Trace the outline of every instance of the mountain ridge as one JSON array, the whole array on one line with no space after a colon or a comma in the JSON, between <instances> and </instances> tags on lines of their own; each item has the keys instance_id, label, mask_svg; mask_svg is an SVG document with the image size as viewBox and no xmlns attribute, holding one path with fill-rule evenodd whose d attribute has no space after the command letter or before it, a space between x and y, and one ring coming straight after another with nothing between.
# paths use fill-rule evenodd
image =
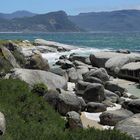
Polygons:
<instances>
[{"instance_id":1,"label":"mountain ridge","mask_svg":"<svg viewBox=\"0 0 140 140\"><path fill-rule=\"evenodd\" d=\"M55 11L57 12L52 12L45 14L38 14L31 17L15 18L11 19L7 19L1 18L0 21L0 32L34 32L79 32L80 30L80 28L78 27L73 23L69 20L67 14L63 11Z\"/></svg>"},{"instance_id":2,"label":"mountain ridge","mask_svg":"<svg viewBox=\"0 0 140 140\"><path fill-rule=\"evenodd\" d=\"M8 19L11 20L9 19L20 18L28 17L32 17L36 15L37 15L37 14L24 10L19 10L21 11L17 11L10 13L0 13L0 18Z\"/></svg>"},{"instance_id":3,"label":"mountain ridge","mask_svg":"<svg viewBox=\"0 0 140 140\"><path fill-rule=\"evenodd\" d=\"M140 31L140 26L139 28L140 20L140 10L117 10L119 11L114 11L108 12L110 11L104 12L98 12L80 13L79 15L73 16L69 16L69 18L70 20L81 28L83 28L88 31Z\"/></svg>"}]
</instances>

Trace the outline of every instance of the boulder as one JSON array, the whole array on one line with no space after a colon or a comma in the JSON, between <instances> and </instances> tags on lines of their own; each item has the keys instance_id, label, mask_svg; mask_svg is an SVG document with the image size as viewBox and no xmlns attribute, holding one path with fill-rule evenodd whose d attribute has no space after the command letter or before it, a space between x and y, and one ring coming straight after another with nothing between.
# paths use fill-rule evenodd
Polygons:
<instances>
[{"instance_id":1,"label":"boulder","mask_svg":"<svg viewBox=\"0 0 140 140\"><path fill-rule=\"evenodd\" d=\"M67 60L66 60L61 59L57 61L56 64L56 65L60 65L62 69L68 69L74 67L74 65L71 61Z\"/></svg>"},{"instance_id":2,"label":"boulder","mask_svg":"<svg viewBox=\"0 0 140 140\"><path fill-rule=\"evenodd\" d=\"M116 57L111 58L105 63L105 67L108 71L109 72L111 73L109 74L113 73L117 75L119 72L122 66L124 66L126 64L131 62L132 60L128 57L127 56L119 57L118 56Z\"/></svg>"},{"instance_id":3,"label":"boulder","mask_svg":"<svg viewBox=\"0 0 140 140\"><path fill-rule=\"evenodd\" d=\"M123 54L114 52L96 52L98 53L91 54L90 57L91 64L96 67L101 67L105 68L105 64L109 59L117 56L120 56L118 57L123 56L127 54Z\"/></svg>"},{"instance_id":4,"label":"boulder","mask_svg":"<svg viewBox=\"0 0 140 140\"><path fill-rule=\"evenodd\" d=\"M89 84L86 88L82 96L86 102L102 102L105 98L104 92L104 88L101 84L93 83L94 84Z\"/></svg>"},{"instance_id":5,"label":"boulder","mask_svg":"<svg viewBox=\"0 0 140 140\"><path fill-rule=\"evenodd\" d=\"M75 68L69 68L71 69L67 69L68 79L69 77L69 82L71 82L76 83L78 80L78 76L77 72Z\"/></svg>"},{"instance_id":6,"label":"boulder","mask_svg":"<svg viewBox=\"0 0 140 140\"><path fill-rule=\"evenodd\" d=\"M69 112L66 114L66 116L68 121L67 126L69 128L73 130L74 129L84 128L83 127L82 123L80 117L80 116L77 112L73 111Z\"/></svg>"},{"instance_id":7,"label":"boulder","mask_svg":"<svg viewBox=\"0 0 140 140\"><path fill-rule=\"evenodd\" d=\"M66 70L61 69L63 68L57 67L51 67L49 71L57 75L62 76L68 81L68 76Z\"/></svg>"},{"instance_id":8,"label":"boulder","mask_svg":"<svg viewBox=\"0 0 140 140\"><path fill-rule=\"evenodd\" d=\"M105 83L105 89L106 89L115 93L115 92L119 91L123 97L123 93L127 91L126 89L111 81L109 81Z\"/></svg>"},{"instance_id":9,"label":"boulder","mask_svg":"<svg viewBox=\"0 0 140 140\"><path fill-rule=\"evenodd\" d=\"M113 103L109 100L104 99L106 100L102 101L103 104L107 107L115 107L115 104Z\"/></svg>"},{"instance_id":10,"label":"boulder","mask_svg":"<svg viewBox=\"0 0 140 140\"><path fill-rule=\"evenodd\" d=\"M83 80L83 76L82 75L88 72L89 72L89 71L88 67L84 66L78 66L76 67L77 71L78 79L81 80Z\"/></svg>"},{"instance_id":11,"label":"boulder","mask_svg":"<svg viewBox=\"0 0 140 140\"><path fill-rule=\"evenodd\" d=\"M87 129L92 128L100 130L103 130L103 126L96 122L97 121L92 120L87 117L86 112L82 112L80 117L81 117L82 124L84 128L89 128Z\"/></svg>"},{"instance_id":12,"label":"boulder","mask_svg":"<svg viewBox=\"0 0 140 140\"><path fill-rule=\"evenodd\" d=\"M74 48L76 47L72 46L60 43L51 41L47 41L43 39L36 39L34 42L35 45L38 46L47 46L57 49L57 51L69 51Z\"/></svg>"},{"instance_id":13,"label":"boulder","mask_svg":"<svg viewBox=\"0 0 140 140\"><path fill-rule=\"evenodd\" d=\"M100 123L104 125L115 126L118 122L130 117L134 114L130 111L122 109L118 109L120 110L107 111L103 112L100 116Z\"/></svg>"},{"instance_id":14,"label":"boulder","mask_svg":"<svg viewBox=\"0 0 140 140\"><path fill-rule=\"evenodd\" d=\"M132 53L128 50L120 49L115 52L119 53L129 54Z\"/></svg>"},{"instance_id":15,"label":"boulder","mask_svg":"<svg viewBox=\"0 0 140 140\"><path fill-rule=\"evenodd\" d=\"M20 67L12 53L5 47L0 47L0 51L5 59L10 63L13 68L20 68Z\"/></svg>"},{"instance_id":16,"label":"boulder","mask_svg":"<svg viewBox=\"0 0 140 140\"><path fill-rule=\"evenodd\" d=\"M86 82L95 83L103 84L103 83L99 78L93 77L84 77L84 81Z\"/></svg>"},{"instance_id":17,"label":"boulder","mask_svg":"<svg viewBox=\"0 0 140 140\"><path fill-rule=\"evenodd\" d=\"M84 79L86 78L84 77L95 77L99 79L103 82L109 81L109 76L104 68L98 68L100 69L95 70L97 69L93 70L92 70L88 72L83 75Z\"/></svg>"},{"instance_id":18,"label":"boulder","mask_svg":"<svg viewBox=\"0 0 140 140\"><path fill-rule=\"evenodd\" d=\"M123 66L120 71L119 74L119 76L126 79L135 81L139 81L140 80L139 76L140 78L140 62L132 62L130 63L129 63Z\"/></svg>"},{"instance_id":19,"label":"boulder","mask_svg":"<svg viewBox=\"0 0 140 140\"><path fill-rule=\"evenodd\" d=\"M57 52L57 50L58 49L47 46L35 46L35 49L39 51L41 53L46 53L53 52Z\"/></svg>"},{"instance_id":20,"label":"boulder","mask_svg":"<svg viewBox=\"0 0 140 140\"><path fill-rule=\"evenodd\" d=\"M128 118L126 118L126 119L119 122L115 127L115 129L116 129L124 133L126 133L134 138L134 139L139 140L140 138L140 114L136 114Z\"/></svg>"},{"instance_id":21,"label":"boulder","mask_svg":"<svg viewBox=\"0 0 140 140\"><path fill-rule=\"evenodd\" d=\"M90 57L78 55L70 55L69 60L73 61L78 60L76 61L80 61L86 64L90 64L89 65L91 64L89 58Z\"/></svg>"},{"instance_id":22,"label":"boulder","mask_svg":"<svg viewBox=\"0 0 140 140\"><path fill-rule=\"evenodd\" d=\"M85 111L87 105L82 97L78 97L79 100L81 105L81 111Z\"/></svg>"},{"instance_id":23,"label":"boulder","mask_svg":"<svg viewBox=\"0 0 140 140\"><path fill-rule=\"evenodd\" d=\"M80 96L83 96L83 94L88 85L91 85L91 83L82 81L83 80L80 80L76 83L75 88L76 94Z\"/></svg>"},{"instance_id":24,"label":"boulder","mask_svg":"<svg viewBox=\"0 0 140 140\"><path fill-rule=\"evenodd\" d=\"M76 66L82 66L91 67L91 66L84 63L80 61L76 60L72 62L74 63L73 64Z\"/></svg>"},{"instance_id":25,"label":"boulder","mask_svg":"<svg viewBox=\"0 0 140 140\"><path fill-rule=\"evenodd\" d=\"M58 91L54 89L50 89L47 93L48 94L45 94L43 98L56 110L57 110L57 106L59 99L59 93L60 95L59 91Z\"/></svg>"},{"instance_id":26,"label":"boulder","mask_svg":"<svg viewBox=\"0 0 140 140\"><path fill-rule=\"evenodd\" d=\"M81 105L81 101L80 100L76 95L70 93L66 93L64 92L60 94L59 95L59 99L57 107L58 112L62 115L66 115L66 113L70 112L68 111L73 111L80 112L82 107Z\"/></svg>"},{"instance_id":27,"label":"boulder","mask_svg":"<svg viewBox=\"0 0 140 140\"><path fill-rule=\"evenodd\" d=\"M108 100L112 102L113 103L114 103L118 102L119 98L119 96L112 92L108 90L105 90L105 94L104 92L106 100Z\"/></svg>"},{"instance_id":28,"label":"boulder","mask_svg":"<svg viewBox=\"0 0 140 140\"><path fill-rule=\"evenodd\" d=\"M4 135L4 134L6 130L6 122L4 114L0 112L0 136Z\"/></svg>"},{"instance_id":29,"label":"boulder","mask_svg":"<svg viewBox=\"0 0 140 140\"><path fill-rule=\"evenodd\" d=\"M47 59L43 59L41 55L39 54L34 54L34 55L30 57L27 61L26 68L31 69L36 69L48 71L50 69L49 64Z\"/></svg>"},{"instance_id":30,"label":"boulder","mask_svg":"<svg viewBox=\"0 0 140 140\"><path fill-rule=\"evenodd\" d=\"M106 111L107 108L104 104L100 103L93 102L89 102L87 105L87 112L94 113L102 112Z\"/></svg>"},{"instance_id":31,"label":"boulder","mask_svg":"<svg viewBox=\"0 0 140 140\"><path fill-rule=\"evenodd\" d=\"M111 73L113 73L117 75L119 74L121 68L125 65L129 63L134 62L139 60L140 62L140 55L139 57L136 55L127 55L123 56L117 56L109 59L105 64L106 69Z\"/></svg>"},{"instance_id":32,"label":"boulder","mask_svg":"<svg viewBox=\"0 0 140 140\"><path fill-rule=\"evenodd\" d=\"M58 58L61 59L68 59L67 56L68 55L62 55Z\"/></svg>"},{"instance_id":33,"label":"boulder","mask_svg":"<svg viewBox=\"0 0 140 140\"><path fill-rule=\"evenodd\" d=\"M125 103L126 108L134 113L140 113L140 99L137 99L133 100L126 102Z\"/></svg>"},{"instance_id":34,"label":"boulder","mask_svg":"<svg viewBox=\"0 0 140 140\"><path fill-rule=\"evenodd\" d=\"M53 89L58 88L67 89L67 82L65 78L63 77L50 72L40 70L36 70L24 69L16 68L11 71L11 75L10 78L23 80L24 81L30 85L31 86L33 86L35 84L42 83L46 85L49 89Z\"/></svg>"}]
</instances>

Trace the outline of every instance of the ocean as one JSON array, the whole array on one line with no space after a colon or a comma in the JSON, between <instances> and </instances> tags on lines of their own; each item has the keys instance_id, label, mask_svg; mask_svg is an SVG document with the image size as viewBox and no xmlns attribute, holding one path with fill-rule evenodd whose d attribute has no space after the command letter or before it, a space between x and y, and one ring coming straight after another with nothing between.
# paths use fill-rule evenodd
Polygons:
<instances>
[{"instance_id":1,"label":"ocean","mask_svg":"<svg viewBox=\"0 0 140 140\"><path fill-rule=\"evenodd\" d=\"M22 40L28 40L32 41L35 39L40 38L48 40L55 41L62 43L76 46L80 48L91 48L97 50L104 50L102 49L109 50L128 49L128 50L133 51L140 52L140 32L95 32L93 33L0 33L0 40Z\"/></svg>"}]
</instances>

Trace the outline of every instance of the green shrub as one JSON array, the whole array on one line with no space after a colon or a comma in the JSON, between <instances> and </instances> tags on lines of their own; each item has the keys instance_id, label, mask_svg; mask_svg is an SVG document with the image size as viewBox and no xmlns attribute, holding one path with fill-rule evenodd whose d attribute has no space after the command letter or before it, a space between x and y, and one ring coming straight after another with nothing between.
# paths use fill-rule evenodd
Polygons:
<instances>
[{"instance_id":1,"label":"green shrub","mask_svg":"<svg viewBox=\"0 0 140 140\"><path fill-rule=\"evenodd\" d=\"M0 111L3 112L6 118L6 131L5 135L0 139L3 140L133 140L130 137L115 130L108 130L102 131L93 129L69 131L64 129L65 123L66 123L57 112L56 112L47 104L43 98L35 94L31 93L26 83L19 80L15 80L9 79L11 80L0 80Z\"/></svg>"},{"instance_id":2,"label":"green shrub","mask_svg":"<svg viewBox=\"0 0 140 140\"><path fill-rule=\"evenodd\" d=\"M38 83L40 84L36 84L33 86L32 93L34 93L40 96L44 96L47 92L48 90L47 86L42 83Z\"/></svg>"}]
</instances>

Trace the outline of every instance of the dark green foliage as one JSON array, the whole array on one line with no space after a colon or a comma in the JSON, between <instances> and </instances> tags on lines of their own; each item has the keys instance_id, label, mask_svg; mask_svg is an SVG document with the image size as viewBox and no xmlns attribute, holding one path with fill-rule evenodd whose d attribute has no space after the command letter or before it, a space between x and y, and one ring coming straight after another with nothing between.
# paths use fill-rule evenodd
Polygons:
<instances>
[{"instance_id":1,"label":"dark green foliage","mask_svg":"<svg viewBox=\"0 0 140 140\"><path fill-rule=\"evenodd\" d=\"M40 96L44 96L47 92L48 90L47 86L42 83L38 83L40 84L36 84L33 86L32 93L34 93Z\"/></svg>"},{"instance_id":2,"label":"dark green foliage","mask_svg":"<svg viewBox=\"0 0 140 140\"><path fill-rule=\"evenodd\" d=\"M6 132L5 135L0 139L3 140L132 140L132 139L124 134L122 134L118 131L114 130L110 130L102 131L93 129L81 130L70 131L64 129L65 123L65 122L58 113L53 110L43 99L43 98L32 93L30 91L27 84L21 81L17 80L0 80L0 111L4 113L6 118L7 126Z\"/></svg>"}]
</instances>

